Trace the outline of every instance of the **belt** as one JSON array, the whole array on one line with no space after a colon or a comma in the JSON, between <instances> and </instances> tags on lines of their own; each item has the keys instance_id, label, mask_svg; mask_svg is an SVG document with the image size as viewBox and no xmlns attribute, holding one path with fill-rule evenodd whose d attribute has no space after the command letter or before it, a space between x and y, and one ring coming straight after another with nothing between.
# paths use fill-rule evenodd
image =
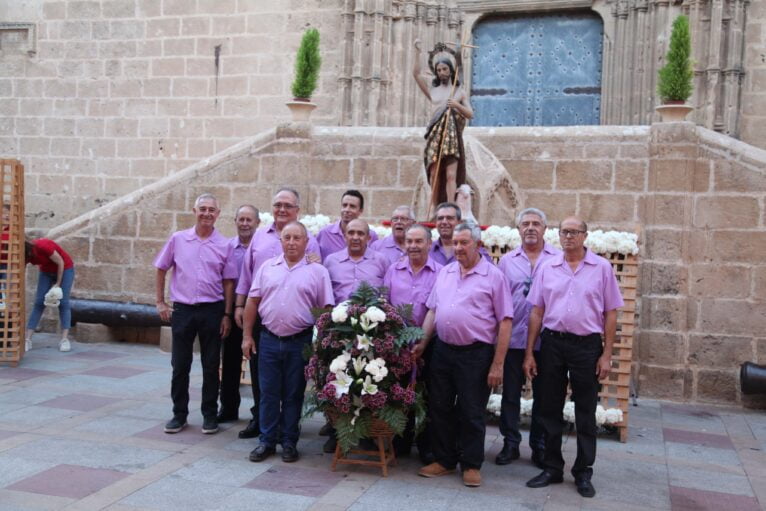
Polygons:
<instances>
[{"instance_id":1,"label":"belt","mask_svg":"<svg viewBox=\"0 0 766 511\"><path fill-rule=\"evenodd\" d=\"M583 336L567 332L560 332L545 328L542 333L545 335L551 335L549 336L565 339L570 339L580 341L592 340L595 337L601 340L601 334L597 333L588 334Z\"/></svg>"},{"instance_id":2,"label":"belt","mask_svg":"<svg viewBox=\"0 0 766 511\"><path fill-rule=\"evenodd\" d=\"M448 348L455 351L469 351L484 347L485 346L493 346L481 341L476 341L470 344L466 345L455 345L447 343L441 340L438 341Z\"/></svg>"},{"instance_id":3,"label":"belt","mask_svg":"<svg viewBox=\"0 0 766 511\"><path fill-rule=\"evenodd\" d=\"M267 332L271 336L281 341L292 341L300 339L308 335L313 333L313 325L295 334L286 336L281 336L277 335L264 326L262 327L263 331Z\"/></svg>"},{"instance_id":4,"label":"belt","mask_svg":"<svg viewBox=\"0 0 766 511\"><path fill-rule=\"evenodd\" d=\"M188 304L180 302L173 302L174 307L176 306L192 308L197 308L216 305L224 303L221 301L217 301L215 302L201 302L193 304Z\"/></svg>"}]
</instances>

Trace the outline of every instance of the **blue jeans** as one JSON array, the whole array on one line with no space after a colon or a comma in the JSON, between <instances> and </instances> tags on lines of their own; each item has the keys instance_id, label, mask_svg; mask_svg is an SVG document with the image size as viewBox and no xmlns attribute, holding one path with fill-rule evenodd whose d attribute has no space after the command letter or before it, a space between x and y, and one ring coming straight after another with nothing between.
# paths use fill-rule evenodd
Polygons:
<instances>
[{"instance_id":1,"label":"blue jeans","mask_svg":"<svg viewBox=\"0 0 766 511\"><path fill-rule=\"evenodd\" d=\"M260 400L259 419L261 432L260 439L261 444L272 448L279 442L283 447L296 446L299 436L299 426L306 384L304 369L307 362L303 358L304 347L311 342L312 335L311 331L295 339L281 341L265 328L262 328L259 346L258 363L258 375L261 396ZM281 429L281 439L277 438L278 429Z\"/></svg>"},{"instance_id":2,"label":"blue jeans","mask_svg":"<svg viewBox=\"0 0 766 511\"><path fill-rule=\"evenodd\" d=\"M57 274L44 272L40 271L39 275L34 303L27 325L27 329L31 331L37 327L43 313L45 307L44 300L45 295L56 282ZM62 278L61 287L63 295L59 305L59 316L62 330L68 330L71 326L71 312L70 295L75 275L74 268L64 270Z\"/></svg>"}]
</instances>

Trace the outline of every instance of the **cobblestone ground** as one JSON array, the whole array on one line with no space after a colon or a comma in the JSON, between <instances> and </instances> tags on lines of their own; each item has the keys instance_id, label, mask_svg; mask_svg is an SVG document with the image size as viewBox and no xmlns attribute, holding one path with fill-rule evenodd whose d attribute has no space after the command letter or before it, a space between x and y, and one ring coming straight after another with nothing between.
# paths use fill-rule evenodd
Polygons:
<instances>
[{"instance_id":1,"label":"cobblestone ground","mask_svg":"<svg viewBox=\"0 0 766 511\"><path fill-rule=\"evenodd\" d=\"M418 457L403 458L385 479L373 468L353 467L330 471L331 456L322 454L321 418L304 421L299 449L303 455L299 462L285 465L278 456L259 464L246 460L257 440L238 440L236 432L245 426L251 400L243 399L239 423L225 424L217 435L201 435L199 409L200 367L196 359L193 373L190 427L176 435L165 435L161 428L170 415L170 356L155 347L117 344L74 344L71 353L58 353L54 336L37 334L34 348L17 368L0 367L0 510L157 510L350 509L493 509L558 510L591 509L709 509L754 510L766 507L766 413L731 408L687 405L641 399L631 410L630 440L625 445L610 437L601 438L593 481L598 493L594 499L583 499L577 494L568 473L563 484L533 491L523 484L539 472L529 461L530 450L523 446L521 459L503 468L491 463L502 444L497 428L489 426L486 439L487 462L482 469L484 484L478 489L465 488L457 475L428 480L417 477ZM573 462L576 444L573 436L564 443L567 463Z\"/></svg>"}]
</instances>

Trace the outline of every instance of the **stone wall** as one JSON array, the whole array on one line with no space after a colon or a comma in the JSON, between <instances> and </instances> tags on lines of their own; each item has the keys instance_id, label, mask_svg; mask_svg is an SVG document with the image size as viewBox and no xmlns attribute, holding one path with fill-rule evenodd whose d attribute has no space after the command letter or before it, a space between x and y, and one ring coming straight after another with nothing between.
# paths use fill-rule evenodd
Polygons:
<instances>
[{"instance_id":1,"label":"stone wall","mask_svg":"<svg viewBox=\"0 0 766 511\"><path fill-rule=\"evenodd\" d=\"M742 115L740 135L742 140L759 147L766 147L763 135L766 131L766 3L759 1L751 1L748 5L747 20L744 45L744 68L745 74L742 84Z\"/></svg>"},{"instance_id":2,"label":"stone wall","mask_svg":"<svg viewBox=\"0 0 766 511\"><path fill-rule=\"evenodd\" d=\"M766 364L764 301L766 297L766 267L762 255L766 249L766 152L686 122L637 127L467 129L466 135L501 162L509 187L493 188L477 183L480 202L509 206L491 221L510 223L514 211L531 205L546 210L552 224L573 213L582 216L592 228L640 231L641 253L639 327L634 354L640 395L699 401L743 401L738 389L738 364L749 359ZM337 215L341 191L354 186L366 193L368 221L385 219L396 205L414 202L422 184L421 129L334 128L287 125L244 141L229 150L49 232L72 252L79 268L75 295L81 297L154 303L152 259L171 231L192 226L191 201L204 190L218 195L224 212L218 224L227 235L234 235L232 217L236 205L247 201L266 208L275 189L286 183L297 186L302 195L302 212ZM84 339L94 327L79 324L76 336ZM515 193L513 204L500 197L510 189ZM490 207L478 218L484 222L494 209Z\"/></svg>"}]
</instances>

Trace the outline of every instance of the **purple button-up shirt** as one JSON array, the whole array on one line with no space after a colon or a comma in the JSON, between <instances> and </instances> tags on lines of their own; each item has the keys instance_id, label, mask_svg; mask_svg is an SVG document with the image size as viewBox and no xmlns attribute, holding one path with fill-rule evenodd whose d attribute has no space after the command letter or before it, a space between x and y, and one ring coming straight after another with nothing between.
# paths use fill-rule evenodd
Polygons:
<instances>
[{"instance_id":1,"label":"purple button-up shirt","mask_svg":"<svg viewBox=\"0 0 766 511\"><path fill-rule=\"evenodd\" d=\"M334 305L333 293L328 271L322 265L307 263L304 258L290 269L282 254L263 263L257 271L248 296L261 298L259 305L258 312L264 326L279 337L293 335L306 329L314 324L314 319L310 309Z\"/></svg>"},{"instance_id":2,"label":"purple button-up shirt","mask_svg":"<svg viewBox=\"0 0 766 511\"><path fill-rule=\"evenodd\" d=\"M426 263L417 274L413 274L409 258L405 257L396 262L389 267L384 278L383 284L388 290L390 303L395 306L406 304L412 304L412 317L414 325L422 326L427 311L426 302L434 285L437 276L442 266L429 258Z\"/></svg>"},{"instance_id":3,"label":"purple button-up shirt","mask_svg":"<svg viewBox=\"0 0 766 511\"><path fill-rule=\"evenodd\" d=\"M229 240L230 247L232 251L231 256L237 269L237 277L235 280L235 290L237 286L239 279L239 274L242 267L242 263L243 259L248 247L244 246L240 243L239 236L235 236Z\"/></svg>"},{"instance_id":4,"label":"purple button-up shirt","mask_svg":"<svg viewBox=\"0 0 766 511\"><path fill-rule=\"evenodd\" d=\"M351 259L347 250L331 254L323 263L329 272L336 304L345 301L354 292L363 281L374 287L382 286L385 273L389 265L388 260L380 254L368 248L362 258L357 261Z\"/></svg>"},{"instance_id":5,"label":"purple button-up shirt","mask_svg":"<svg viewBox=\"0 0 766 511\"><path fill-rule=\"evenodd\" d=\"M370 247L383 255L388 259L390 264L393 264L398 261L403 257L406 257L406 252L398 246L392 234L388 236L373 243L372 243Z\"/></svg>"},{"instance_id":6,"label":"purple button-up shirt","mask_svg":"<svg viewBox=\"0 0 766 511\"><path fill-rule=\"evenodd\" d=\"M454 254L454 252L448 257L444 250L441 239L433 240L429 253L429 257L433 259L440 264L444 266L456 261ZM492 259L491 257L484 247L480 247L479 251L483 258L492 264Z\"/></svg>"},{"instance_id":7,"label":"purple button-up shirt","mask_svg":"<svg viewBox=\"0 0 766 511\"><path fill-rule=\"evenodd\" d=\"M345 237L341 229L339 221L331 224L321 229L317 236L317 240L319 244L321 255L323 261L330 255L336 252L346 249L347 245ZM369 231L370 236L369 245L378 240L377 234L372 230Z\"/></svg>"},{"instance_id":8,"label":"purple button-up shirt","mask_svg":"<svg viewBox=\"0 0 766 511\"><path fill-rule=\"evenodd\" d=\"M512 296L508 282L500 270L483 258L465 276L461 278L461 268L458 261L447 265L439 273L425 306L435 311L436 329L440 339L447 344L460 345L468 345L478 341L495 345L500 321L506 318L513 318L514 313Z\"/></svg>"},{"instance_id":9,"label":"purple button-up shirt","mask_svg":"<svg viewBox=\"0 0 766 511\"><path fill-rule=\"evenodd\" d=\"M617 280L611 265L607 260L586 249L585 257L573 273L562 253L554 257L542 267L535 277L527 299L533 305L545 308L542 326L551 330L570 333L581 336L604 332L604 313L624 306Z\"/></svg>"},{"instance_id":10,"label":"purple button-up shirt","mask_svg":"<svg viewBox=\"0 0 766 511\"><path fill-rule=\"evenodd\" d=\"M193 304L215 302L224 300L223 279L236 279L238 273L231 252L230 241L216 230L206 239L200 239L194 228L176 232L171 236L155 259L154 267L166 271L173 268L170 286L170 296L173 303Z\"/></svg>"},{"instance_id":11,"label":"purple button-up shirt","mask_svg":"<svg viewBox=\"0 0 766 511\"><path fill-rule=\"evenodd\" d=\"M539 271L543 263L551 259L561 251L545 242L533 269L529 259L521 246L506 254L500 260L498 266L509 282L513 298L514 308L514 319L509 348L514 349L525 349L527 345L528 323L529 316L532 306L526 299L526 294L528 294L532 283ZM540 341L539 335L534 349L539 351Z\"/></svg>"},{"instance_id":12,"label":"purple button-up shirt","mask_svg":"<svg viewBox=\"0 0 766 511\"><path fill-rule=\"evenodd\" d=\"M253 277L262 264L267 260L283 253L282 245L274 224L265 229L261 229L257 230L252 239L249 248L244 255L238 284L236 288L236 294L241 295L247 295L253 281ZM312 253L319 255L320 251L319 246L314 236L309 233L309 239L306 251L307 254Z\"/></svg>"}]
</instances>

